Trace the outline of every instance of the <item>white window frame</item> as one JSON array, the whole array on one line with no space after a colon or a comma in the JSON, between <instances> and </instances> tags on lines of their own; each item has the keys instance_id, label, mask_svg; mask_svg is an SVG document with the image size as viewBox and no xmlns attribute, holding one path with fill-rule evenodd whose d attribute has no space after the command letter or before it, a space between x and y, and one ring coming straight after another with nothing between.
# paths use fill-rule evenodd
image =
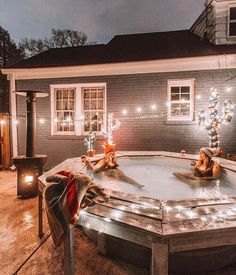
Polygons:
<instances>
[{"instance_id":1,"label":"white window frame","mask_svg":"<svg viewBox=\"0 0 236 275\"><path fill-rule=\"evenodd\" d=\"M195 79L176 79L174 80L168 80L167 97L167 120L170 121L192 121L194 118L194 85ZM178 103L181 101L175 101L177 102L171 101L171 87L173 87L174 86L189 86L190 88L190 100L185 102L190 104L190 113L188 117L174 116L173 118L171 115L171 103Z\"/></svg>"},{"instance_id":2,"label":"white window frame","mask_svg":"<svg viewBox=\"0 0 236 275\"><path fill-rule=\"evenodd\" d=\"M232 4L228 6L228 22L227 26L228 24L227 35L229 39L233 38L232 39L236 38L236 35L230 35L230 23L236 23L236 19L232 20L230 20L230 9L232 8L236 8L236 4Z\"/></svg>"},{"instance_id":3,"label":"white window frame","mask_svg":"<svg viewBox=\"0 0 236 275\"><path fill-rule=\"evenodd\" d=\"M54 84L50 85L51 108L51 135L78 135L76 136L88 134L87 133L89 132L83 131L84 128L82 124L77 122L82 119L81 118L83 115L82 88L91 87L104 87L104 113L103 122L106 129L107 113L107 92L106 83L102 82L103 83L86 83L64 84ZM76 130L72 132L64 131L56 131L55 128L55 121L56 117L55 106L55 89L66 89L69 88L74 88L75 90L75 124L74 128ZM100 132L96 132L98 135L102 133Z\"/></svg>"}]
</instances>

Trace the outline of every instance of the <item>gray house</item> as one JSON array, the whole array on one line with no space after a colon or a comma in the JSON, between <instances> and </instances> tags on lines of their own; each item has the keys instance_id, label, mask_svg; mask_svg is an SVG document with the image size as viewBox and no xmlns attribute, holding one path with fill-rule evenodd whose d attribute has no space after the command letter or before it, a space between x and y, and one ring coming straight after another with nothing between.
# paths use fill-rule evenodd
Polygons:
<instances>
[{"instance_id":1,"label":"gray house","mask_svg":"<svg viewBox=\"0 0 236 275\"><path fill-rule=\"evenodd\" d=\"M2 71L8 78L10 82L10 101L12 120L11 131L13 156L25 153L25 99L11 92L19 89L39 90L49 92L49 97L37 98L37 128L36 153L48 154L48 164L55 164L67 158L79 156L87 151L84 145L84 137L88 132L90 125L98 133L95 148L98 153L103 151L102 145L105 139L101 132L101 125L106 123L108 112L112 112L121 122L121 128L114 133L114 139L118 150L152 150L179 151L183 149L194 154L203 146L208 144L207 131L202 130L197 123L197 115L200 110L207 110L210 87L215 87L221 91L220 102L229 99L236 103L236 0L214 0L207 7L189 30L123 35L117 35L108 44L68 48L52 49L22 61ZM236 153L236 121L234 117L231 124L222 126L220 132L220 145L227 152Z\"/></svg>"}]
</instances>

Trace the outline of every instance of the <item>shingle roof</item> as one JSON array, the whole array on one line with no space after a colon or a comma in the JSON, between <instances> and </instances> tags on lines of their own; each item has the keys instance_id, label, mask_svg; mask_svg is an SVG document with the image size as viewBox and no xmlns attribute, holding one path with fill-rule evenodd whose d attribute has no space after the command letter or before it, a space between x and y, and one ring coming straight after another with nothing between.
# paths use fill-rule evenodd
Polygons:
<instances>
[{"instance_id":1,"label":"shingle roof","mask_svg":"<svg viewBox=\"0 0 236 275\"><path fill-rule=\"evenodd\" d=\"M181 31L160 32L154 33L131 34L125 35L117 35L107 44L84 46L65 48L57 48L49 50L27 59L21 61L11 66L10 68L34 68L83 65L138 61L177 58L192 57L214 55L223 54L236 53L236 45L213 45L202 39L188 30L183 30Z\"/></svg>"}]
</instances>

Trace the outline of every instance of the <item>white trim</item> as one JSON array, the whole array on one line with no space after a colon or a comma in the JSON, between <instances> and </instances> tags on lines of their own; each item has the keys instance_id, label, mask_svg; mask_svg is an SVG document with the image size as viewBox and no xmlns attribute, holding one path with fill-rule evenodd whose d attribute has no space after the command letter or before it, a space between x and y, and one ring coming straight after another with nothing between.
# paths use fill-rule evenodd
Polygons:
<instances>
[{"instance_id":1,"label":"white trim","mask_svg":"<svg viewBox=\"0 0 236 275\"><path fill-rule=\"evenodd\" d=\"M82 113L82 88L87 87L104 87L105 92L104 93L104 116L103 120L106 127L107 100L106 83L104 82L100 82L98 83L84 83L62 84L54 84L50 85L51 116L51 135L82 135L87 133L83 131L83 130L80 123L75 123L75 131L73 132L55 132L54 122L55 116L55 98L54 89L57 88L75 88L75 122L78 122L83 114ZM98 135L101 132L97 132Z\"/></svg>"},{"instance_id":2,"label":"white trim","mask_svg":"<svg viewBox=\"0 0 236 275\"><path fill-rule=\"evenodd\" d=\"M205 70L210 70L225 69L236 68L236 54L227 54L225 55L219 55L196 57L179 58L173 59L154 60L146 61L128 62L105 64L59 67L39 68L17 69L1 69L3 74L8 74L15 73L15 80L28 79L44 79L68 77L95 76L115 75L147 73L170 72Z\"/></svg>"},{"instance_id":3,"label":"white trim","mask_svg":"<svg viewBox=\"0 0 236 275\"><path fill-rule=\"evenodd\" d=\"M228 40L232 40L235 41L236 35L230 36L230 23L236 23L236 20L230 20L230 9L232 8L236 8L236 3L229 3L228 6L228 10L227 15L228 13L227 28L227 36Z\"/></svg>"},{"instance_id":4,"label":"white trim","mask_svg":"<svg viewBox=\"0 0 236 275\"><path fill-rule=\"evenodd\" d=\"M17 118L16 103L16 94L12 92L15 91L15 76L14 74L10 74L9 76L10 84L10 101L11 119L11 131L12 149L12 157L14 157L18 156L18 142L17 129L17 125L15 122Z\"/></svg>"},{"instance_id":5,"label":"white trim","mask_svg":"<svg viewBox=\"0 0 236 275\"><path fill-rule=\"evenodd\" d=\"M168 80L167 89L167 120L170 121L192 121L194 118L194 87L195 79L171 79L173 80ZM171 87L173 87L174 86L189 86L190 88L190 100L185 103L190 103L190 113L189 117L180 117L182 116L176 117L172 117L171 114Z\"/></svg>"}]
</instances>

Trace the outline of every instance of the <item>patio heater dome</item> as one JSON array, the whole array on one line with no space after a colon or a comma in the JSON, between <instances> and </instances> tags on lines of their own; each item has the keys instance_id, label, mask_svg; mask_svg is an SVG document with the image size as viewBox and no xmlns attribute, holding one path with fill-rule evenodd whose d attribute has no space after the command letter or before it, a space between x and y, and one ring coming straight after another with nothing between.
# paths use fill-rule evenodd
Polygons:
<instances>
[{"instance_id":1,"label":"patio heater dome","mask_svg":"<svg viewBox=\"0 0 236 275\"><path fill-rule=\"evenodd\" d=\"M48 96L48 93L40 91L30 90L19 90L14 92L18 95L26 97L27 121L26 119L26 155L13 158L13 163L17 169L17 196L29 197L36 196L38 191L38 178L43 172L43 167L47 159L47 155L35 155L35 144L36 122L36 97L44 97Z\"/></svg>"}]
</instances>

